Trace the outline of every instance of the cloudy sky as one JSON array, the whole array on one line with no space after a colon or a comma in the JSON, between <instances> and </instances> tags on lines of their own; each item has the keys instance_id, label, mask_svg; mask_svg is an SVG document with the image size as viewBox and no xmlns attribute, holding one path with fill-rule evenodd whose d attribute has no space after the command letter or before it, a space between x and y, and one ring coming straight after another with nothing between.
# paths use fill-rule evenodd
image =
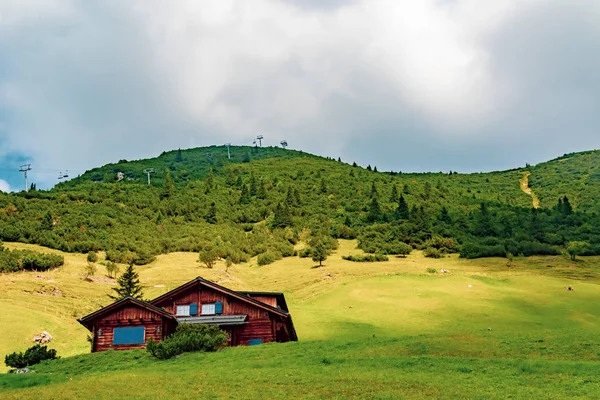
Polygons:
<instances>
[{"instance_id":1,"label":"cloudy sky","mask_svg":"<svg viewBox=\"0 0 600 400\"><path fill-rule=\"evenodd\" d=\"M31 179L43 188L56 184L59 171L68 170L71 175L119 159L136 159L156 156L164 150L226 143L250 145L257 134L265 135L264 145L275 145L285 138L292 148L394 171L489 171L540 162L573 151L600 148L600 1L596 0L393 0L254 0L250 1L144 0L0 0L0 190L20 189L23 184L18 165L32 163Z\"/></svg>"}]
</instances>

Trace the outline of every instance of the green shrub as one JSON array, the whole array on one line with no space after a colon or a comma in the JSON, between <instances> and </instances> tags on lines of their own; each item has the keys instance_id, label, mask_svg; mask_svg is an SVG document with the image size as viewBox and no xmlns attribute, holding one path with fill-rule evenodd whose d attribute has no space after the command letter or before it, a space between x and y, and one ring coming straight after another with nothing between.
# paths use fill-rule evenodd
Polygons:
<instances>
[{"instance_id":1,"label":"green shrub","mask_svg":"<svg viewBox=\"0 0 600 400\"><path fill-rule=\"evenodd\" d=\"M96 253L97 252L90 251L87 255L87 261L93 263L97 262L98 261L98 257Z\"/></svg>"},{"instance_id":2,"label":"green shrub","mask_svg":"<svg viewBox=\"0 0 600 400\"><path fill-rule=\"evenodd\" d=\"M56 350L52 349L48 350L47 346L41 346L39 343L27 349L24 353L19 353L15 352L5 356L5 363L8 367L17 368L23 368L37 364L44 360L56 359L58 358Z\"/></svg>"},{"instance_id":3,"label":"green shrub","mask_svg":"<svg viewBox=\"0 0 600 400\"><path fill-rule=\"evenodd\" d=\"M216 326L199 324L187 324L183 323L178 325L175 333L161 342L157 343L151 340L147 343L147 350L155 357L159 359L168 359L185 352L191 352L200 351L213 352L221 349L226 346L227 340L226 333Z\"/></svg>"},{"instance_id":4,"label":"green shrub","mask_svg":"<svg viewBox=\"0 0 600 400\"><path fill-rule=\"evenodd\" d=\"M306 258L311 257L312 253L312 252L311 248L305 248L301 250L300 250L298 254L300 258Z\"/></svg>"},{"instance_id":5,"label":"green shrub","mask_svg":"<svg viewBox=\"0 0 600 400\"><path fill-rule=\"evenodd\" d=\"M119 272L119 266L115 263L111 261L105 261L101 263L105 266L108 277L111 277L116 278L116 276Z\"/></svg>"},{"instance_id":6,"label":"green shrub","mask_svg":"<svg viewBox=\"0 0 600 400\"><path fill-rule=\"evenodd\" d=\"M342 259L349 261L356 262L379 262L388 261L389 259L386 255L380 254L368 254L366 255L356 255L342 256Z\"/></svg>"},{"instance_id":7,"label":"green shrub","mask_svg":"<svg viewBox=\"0 0 600 400\"><path fill-rule=\"evenodd\" d=\"M0 251L0 272L15 272L23 270L34 271L45 271L54 268L56 268L64 264L64 257L60 255L39 253L28 250L11 250Z\"/></svg>"},{"instance_id":8,"label":"green shrub","mask_svg":"<svg viewBox=\"0 0 600 400\"><path fill-rule=\"evenodd\" d=\"M261 266L270 264L282 258L282 255L279 253L271 251L269 251L259 255L257 261L258 265Z\"/></svg>"},{"instance_id":9,"label":"green shrub","mask_svg":"<svg viewBox=\"0 0 600 400\"><path fill-rule=\"evenodd\" d=\"M427 273L429 273L433 274L437 273L437 270L434 268L427 268Z\"/></svg>"},{"instance_id":10,"label":"green shrub","mask_svg":"<svg viewBox=\"0 0 600 400\"><path fill-rule=\"evenodd\" d=\"M437 259L441 257L441 254L439 250L435 248L431 247L427 248L423 251L424 256L429 258L433 258Z\"/></svg>"}]
</instances>

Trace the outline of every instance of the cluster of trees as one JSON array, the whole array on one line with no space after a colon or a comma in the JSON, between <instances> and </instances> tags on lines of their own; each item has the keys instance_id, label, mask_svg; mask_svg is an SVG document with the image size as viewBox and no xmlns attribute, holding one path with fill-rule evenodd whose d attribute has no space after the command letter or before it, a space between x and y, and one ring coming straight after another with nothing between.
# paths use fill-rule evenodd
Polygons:
<instances>
[{"instance_id":1,"label":"cluster of trees","mask_svg":"<svg viewBox=\"0 0 600 400\"><path fill-rule=\"evenodd\" d=\"M87 253L105 249L110 262L141 264L151 262L157 254L178 251L199 252L199 262L210 268L219 259L226 260L229 265L246 261L258 255L261 265L296 254L293 246L302 239L310 246L297 254L321 262L336 246L335 239L358 239L359 247L369 253L405 255L416 249L429 249L432 255L458 251L465 257L504 256L508 254L555 254L571 247L574 254L600 254L600 219L593 211L582 212L570 202L571 198L587 198L591 188L560 186L566 191L546 209L531 209L531 198L520 191L518 182L523 172L518 170L482 174L436 173L420 174L384 173L298 152L273 148L233 147L231 161L224 146L164 153L156 159L111 164L91 171L52 190L0 195L0 239L39 244L66 251ZM142 169L151 167L156 171L149 186ZM122 172L126 178L116 182L117 172Z\"/></svg>"},{"instance_id":2,"label":"cluster of trees","mask_svg":"<svg viewBox=\"0 0 600 400\"><path fill-rule=\"evenodd\" d=\"M28 250L9 250L2 246L0 241L0 272L15 272L24 270L29 271L43 271L56 268L64 264L64 257L60 255L54 254L41 253Z\"/></svg>"}]
</instances>

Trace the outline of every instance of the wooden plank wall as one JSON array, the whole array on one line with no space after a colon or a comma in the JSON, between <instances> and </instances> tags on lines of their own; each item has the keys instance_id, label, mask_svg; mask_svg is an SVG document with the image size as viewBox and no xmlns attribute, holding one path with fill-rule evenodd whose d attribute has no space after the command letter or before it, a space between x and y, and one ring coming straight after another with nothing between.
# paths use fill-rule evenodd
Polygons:
<instances>
[{"instance_id":1,"label":"wooden plank wall","mask_svg":"<svg viewBox=\"0 0 600 400\"><path fill-rule=\"evenodd\" d=\"M138 348L145 348L145 344L131 345L113 345L113 329L120 327L128 327L145 326L145 341L148 342L151 338L158 343L170 327L164 320L162 315L144 308L128 305L112 312L96 322L94 332L96 335L93 351L102 351L110 349L121 349L126 350ZM97 335L98 330L102 330L102 336ZM158 331L159 326L162 329Z\"/></svg>"}]
</instances>

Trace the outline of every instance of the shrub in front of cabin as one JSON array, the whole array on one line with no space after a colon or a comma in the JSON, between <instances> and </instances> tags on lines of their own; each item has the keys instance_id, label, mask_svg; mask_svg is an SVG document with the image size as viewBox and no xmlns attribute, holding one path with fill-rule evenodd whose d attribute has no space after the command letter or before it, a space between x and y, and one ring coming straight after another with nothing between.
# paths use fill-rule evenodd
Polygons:
<instances>
[{"instance_id":1,"label":"shrub in front of cabin","mask_svg":"<svg viewBox=\"0 0 600 400\"><path fill-rule=\"evenodd\" d=\"M155 357L159 359L168 359L180 354L187 352L196 352L198 351L211 352L217 351L226 346L227 340L226 333L216 326L197 324L187 324L183 323L178 325L175 333L164 340L158 343L151 340L147 343L147 350Z\"/></svg>"},{"instance_id":2,"label":"shrub in front of cabin","mask_svg":"<svg viewBox=\"0 0 600 400\"><path fill-rule=\"evenodd\" d=\"M40 344L36 344L25 351L24 353L20 352L19 353L15 352L5 356L5 363L8 367L17 368L23 368L37 364L45 360L56 359L58 358L56 350L52 349L48 350L47 346L41 346Z\"/></svg>"}]
</instances>

